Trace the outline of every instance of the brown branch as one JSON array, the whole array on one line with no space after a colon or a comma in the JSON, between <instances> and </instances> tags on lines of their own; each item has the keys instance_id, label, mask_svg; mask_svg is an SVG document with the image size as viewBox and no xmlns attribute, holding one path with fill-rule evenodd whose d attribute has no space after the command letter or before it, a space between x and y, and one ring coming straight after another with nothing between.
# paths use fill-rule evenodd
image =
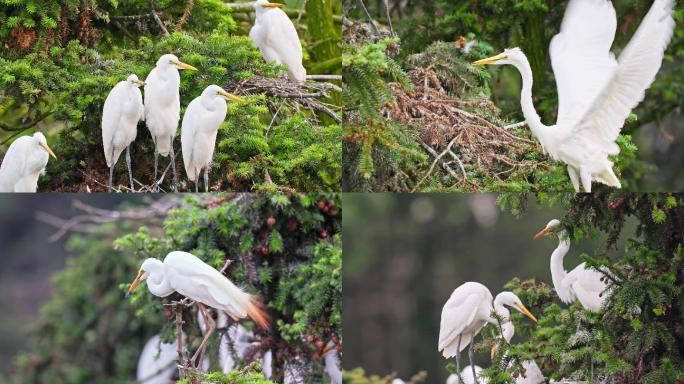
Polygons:
<instances>
[{"instance_id":1,"label":"brown branch","mask_svg":"<svg viewBox=\"0 0 684 384\"><path fill-rule=\"evenodd\" d=\"M174 29L177 32L181 32L182 28L187 21L190 15L192 9L194 5L194 0L188 0L184 9L183 15L181 17L177 23Z\"/></svg>"},{"instance_id":2,"label":"brown branch","mask_svg":"<svg viewBox=\"0 0 684 384\"><path fill-rule=\"evenodd\" d=\"M153 9L152 12L153 17L156 22L160 27L165 35L166 36L170 36L170 34L167 29L164 25L158 14L158 12Z\"/></svg>"},{"instance_id":3,"label":"brown branch","mask_svg":"<svg viewBox=\"0 0 684 384\"><path fill-rule=\"evenodd\" d=\"M22 122L21 125L15 126L3 123L0 123L0 129L7 131L23 131L33 127L41 122L48 117L55 113L51 111L44 114L40 114L32 119L27 121L26 117L22 118Z\"/></svg>"}]
</instances>

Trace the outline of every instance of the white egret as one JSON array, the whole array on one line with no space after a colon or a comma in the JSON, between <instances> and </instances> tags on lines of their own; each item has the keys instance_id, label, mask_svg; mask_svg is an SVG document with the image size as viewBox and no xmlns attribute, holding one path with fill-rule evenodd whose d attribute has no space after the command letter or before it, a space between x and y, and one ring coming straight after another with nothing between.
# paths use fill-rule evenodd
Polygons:
<instances>
[{"instance_id":1,"label":"white egret","mask_svg":"<svg viewBox=\"0 0 684 384\"><path fill-rule=\"evenodd\" d=\"M515 384L540 384L545 383L545 379L540 369L534 360L526 360L521 362L524 373L515 378ZM509 321L501 325L502 335L505 341L509 344L514 335L515 329L512 322ZM495 344L492 348L491 356L494 358L497 349Z\"/></svg>"},{"instance_id":2,"label":"white egret","mask_svg":"<svg viewBox=\"0 0 684 384\"><path fill-rule=\"evenodd\" d=\"M535 110L532 98L532 71L526 57L519 48L508 49L499 55L474 62L475 65L495 65L510 64L517 68L522 76L521 108L526 122L544 149L553 159L562 161L568 165L569 176L576 191L580 192L580 181L585 192L591 192L592 180L617 188L622 187L612 168L613 164L607 157L619 154L619 148L615 142L628 115L644 98L646 89L650 87L661 65L665 50L670 40L675 24L672 16L674 0L656 0L634 35L617 60L610 51L614 38L617 24L615 11L610 0L571 0L567 7L560 31L553 39L550 45L550 53L558 91L559 102L557 122L552 126L544 125Z\"/></svg>"},{"instance_id":3,"label":"white egret","mask_svg":"<svg viewBox=\"0 0 684 384\"><path fill-rule=\"evenodd\" d=\"M165 54L159 58L154 69L150 72L145 81L144 91L145 119L155 145L155 157L154 184L156 189L157 182L158 155L165 157L170 154L173 173L173 180L174 190L177 190L176 183L177 178L175 164L175 157L173 143L175 137L180 116L180 99L179 92L180 78L178 69L197 70L197 68L182 62L174 54Z\"/></svg>"},{"instance_id":4,"label":"white egret","mask_svg":"<svg viewBox=\"0 0 684 384\"><path fill-rule=\"evenodd\" d=\"M167 384L172 382L172 379L177 369L176 362L178 357L177 346L175 343L162 343L159 335L155 335L145 344L138 361L136 376L137 382L144 384Z\"/></svg>"},{"instance_id":5,"label":"white egret","mask_svg":"<svg viewBox=\"0 0 684 384\"><path fill-rule=\"evenodd\" d=\"M182 152L186 173L189 179L195 182L195 192L198 192L199 176L200 172L204 167L205 192L209 189L209 182L208 177L209 165L212 161L218 129L224 120L227 112L226 99L242 103L242 99L227 92L217 85L211 85L206 87L200 96L191 101L187 108L182 121L181 136Z\"/></svg>"},{"instance_id":6,"label":"white egret","mask_svg":"<svg viewBox=\"0 0 684 384\"><path fill-rule=\"evenodd\" d=\"M128 290L129 295L143 281L147 281L148 290L153 294L160 297L165 297L176 292L195 301L203 313L208 325L205 336L197 351L191 360L193 364L216 327L216 323L211 316L207 315L205 305L224 311L236 321L248 316L264 329L268 329L268 320L262 304L253 296L238 287L218 271L190 253L179 251L173 251L166 256L163 262L154 258L149 258L144 261L135 279Z\"/></svg>"},{"instance_id":7,"label":"white egret","mask_svg":"<svg viewBox=\"0 0 684 384\"><path fill-rule=\"evenodd\" d=\"M138 87L146 84L132 73L127 79L116 84L107 97L104 104L101 124L103 145L106 161L110 170L109 175L108 190L112 190L112 180L113 170L122 151L126 148L126 161L131 189L134 189L131 166L130 145L135 139L137 134L137 125L140 120L144 120L144 109L142 95Z\"/></svg>"},{"instance_id":8,"label":"white egret","mask_svg":"<svg viewBox=\"0 0 684 384\"><path fill-rule=\"evenodd\" d=\"M494 300L489 290L482 284L475 282L466 282L454 290L442 309L438 347L445 358L456 357L457 370L460 371L460 352L470 345L468 352L471 368L473 368L473 339L487 323L498 325L497 319L492 315L492 310L505 321L511 312L504 306L509 306L521 312L536 322L537 320L522 303L520 299L512 292L500 292ZM473 377L477 373L473 371Z\"/></svg>"},{"instance_id":9,"label":"white egret","mask_svg":"<svg viewBox=\"0 0 684 384\"><path fill-rule=\"evenodd\" d=\"M44 173L50 155L57 159L54 153L47 144L45 136L41 132L37 132L30 136L23 136L17 139L10 145L0 166L0 192L37 192L37 187L38 177Z\"/></svg>"},{"instance_id":10,"label":"white egret","mask_svg":"<svg viewBox=\"0 0 684 384\"><path fill-rule=\"evenodd\" d=\"M464 380L461 382L458 374L452 374L446 379L446 384L476 384L479 379L481 383L486 384L489 382L486 378L478 378L473 375L473 371L475 375L479 375L483 369L476 365L472 366L468 365L460 372L460 377Z\"/></svg>"},{"instance_id":11,"label":"white egret","mask_svg":"<svg viewBox=\"0 0 684 384\"><path fill-rule=\"evenodd\" d=\"M332 340L327 343L326 348L327 351L323 354L324 364L324 369L327 374L331 380L331 384L342 384L342 377L341 364L337 347Z\"/></svg>"},{"instance_id":12,"label":"white egret","mask_svg":"<svg viewBox=\"0 0 684 384\"><path fill-rule=\"evenodd\" d=\"M558 236L559 242L558 246L553 252L551 256L550 266L554 287L558 295L562 302L567 304L577 299L582 305L586 309L597 311L602 307L606 297L604 293L607 287L606 283L602 281L603 275L595 269L587 268L584 262L580 264L567 274L563 266L563 259L569 250L570 246L570 241L567 233L561 226L561 221L554 219L547 224L545 228L535 235L533 239L537 239L555 232Z\"/></svg>"},{"instance_id":13,"label":"white egret","mask_svg":"<svg viewBox=\"0 0 684 384\"><path fill-rule=\"evenodd\" d=\"M256 12L255 23L250 31L249 35L259 49L265 61L287 66L288 70L288 77L292 80L302 82L306 81L306 70L302 63L303 56L301 43L294 25L285 12L278 8L284 5L280 3L271 3L267 0L258 0L253 3Z\"/></svg>"}]
</instances>

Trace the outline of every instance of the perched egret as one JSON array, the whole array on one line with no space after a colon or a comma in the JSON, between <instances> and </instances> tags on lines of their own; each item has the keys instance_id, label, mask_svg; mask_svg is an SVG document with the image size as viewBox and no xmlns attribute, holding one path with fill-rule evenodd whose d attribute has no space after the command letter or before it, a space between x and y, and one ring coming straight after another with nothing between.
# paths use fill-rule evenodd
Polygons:
<instances>
[{"instance_id":1,"label":"perched egret","mask_svg":"<svg viewBox=\"0 0 684 384\"><path fill-rule=\"evenodd\" d=\"M14 141L10 146L7 151L0 167L0 192L36 192L38 177L45 172L45 169L50 155L57 159L54 153L47 144L45 136L41 132L37 132L30 136L23 136Z\"/></svg>"},{"instance_id":2,"label":"perched egret","mask_svg":"<svg viewBox=\"0 0 684 384\"><path fill-rule=\"evenodd\" d=\"M144 91L145 119L155 145L155 158L154 183L156 189L157 181L158 155L166 156L170 154L173 173L173 180L174 190L178 189L175 184L177 179L173 143L175 137L180 116L180 101L179 90L180 80L179 69L197 70L197 68L182 62L173 54L165 54L159 58L154 69L150 72L145 81Z\"/></svg>"},{"instance_id":3,"label":"perched egret","mask_svg":"<svg viewBox=\"0 0 684 384\"><path fill-rule=\"evenodd\" d=\"M336 346L332 340L326 344L327 353L326 351L323 356L325 371L331 380L331 384L342 384L342 376L341 365L338 350Z\"/></svg>"},{"instance_id":4,"label":"perched egret","mask_svg":"<svg viewBox=\"0 0 684 384\"><path fill-rule=\"evenodd\" d=\"M457 370L460 371L460 352L470 345L468 353L470 364L473 369L473 376L477 376L473 366L473 339L488 322L498 326L498 320L492 315L492 310L503 319L507 319L510 313L506 306L512 307L524 314L536 322L537 320L522 303L520 299L512 292L500 292L494 300L489 290L482 284L475 282L466 282L454 290L442 309L438 349L445 358L456 357Z\"/></svg>"},{"instance_id":5,"label":"perched egret","mask_svg":"<svg viewBox=\"0 0 684 384\"><path fill-rule=\"evenodd\" d=\"M278 8L284 5L280 3L271 3L267 0L258 0L253 3L256 13L255 23L250 31L249 35L261 52L264 59L268 62L275 62L276 64L288 66L288 75L291 80L302 82L306 81L306 71L302 63L303 56L301 43L294 25L285 12Z\"/></svg>"},{"instance_id":6,"label":"perched egret","mask_svg":"<svg viewBox=\"0 0 684 384\"><path fill-rule=\"evenodd\" d=\"M516 384L540 384L545 383L545 379L540 369L534 360L526 360L521 363L524 370L523 374L514 379ZM502 335L505 341L509 344L514 335L515 329L512 322L509 321L501 325ZM494 358L497 349L495 344L492 348L491 356Z\"/></svg>"},{"instance_id":7,"label":"perched egret","mask_svg":"<svg viewBox=\"0 0 684 384\"><path fill-rule=\"evenodd\" d=\"M163 262L154 258L149 258L144 261L135 279L128 290L129 295L143 281L147 280L148 290L153 294L160 297L166 297L175 291L195 301L198 305L199 310L205 314L205 319L208 323L206 334L196 353L191 360L193 364L197 357L199 352L203 349L216 326L215 322L206 312L205 305L224 311L236 321L248 316L264 329L268 328L268 320L261 303L253 296L238 287L218 271L190 253L179 251L173 251L166 256Z\"/></svg>"},{"instance_id":8,"label":"perched egret","mask_svg":"<svg viewBox=\"0 0 684 384\"><path fill-rule=\"evenodd\" d=\"M544 149L553 159L562 161L568 165L569 176L576 191L580 192L580 182L586 192L591 192L592 180L617 188L622 187L612 168L613 164L607 157L619 154L619 148L615 142L630 111L644 99L646 89L650 87L661 65L665 50L671 38L675 24L672 16L674 0L656 0L631 40L617 60L610 51L614 38L617 24L615 11L610 0L571 0L567 7L560 31L553 39L550 46L550 52L557 85L559 101L557 123L553 126L544 125L535 110L532 98L532 71L526 57L519 48L508 49L499 55L475 62L476 65L492 64L497 65L510 64L517 68L522 76L521 106L526 122Z\"/></svg>"},{"instance_id":9,"label":"perched egret","mask_svg":"<svg viewBox=\"0 0 684 384\"><path fill-rule=\"evenodd\" d=\"M211 85L204 89L200 96L191 101L187 108L182 121L181 136L182 152L185 169L189 179L195 183L195 191L198 192L199 176L200 172L204 167L204 174L205 192L210 188L208 179L209 165L212 161L218 129L224 120L227 112L227 100L243 103L241 98L228 93L217 85Z\"/></svg>"},{"instance_id":10,"label":"perched egret","mask_svg":"<svg viewBox=\"0 0 684 384\"><path fill-rule=\"evenodd\" d=\"M122 151L126 148L126 161L131 189L134 189L131 166L130 145L135 139L137 134L137 125L140 119L144 120L144 109L142 95L138 87L146 84L132 73L127 79L116 84L107 97L104 104L101 124L102 128L102 137L105 156L107 164L110 170L108 188L111 192L113 170Z\"/></svg>"},{"instance_id":11,"label":"perched egret","mask_svg":"<svg viewBox=\"0 0 684 384\"><path fill-rule=\"evenodd\" d=\"M460 373L461 378L464 379L462 383L460 382L459 375L451 374L447 379L445 384L476 384L479 379L481 383L486 384L488 383L488 380L484 378L477 378L472 374L479 375L482 370L482 368L476 365L472 366L468 365Z\"/></svg>"},{"instance_id":12,"label":"perched egret","mask_svg":"<svg viewBox=\"0 0 684 384\"><path fill-rule=\"evenodd\" d=\"M582 305L586 309L597 311L602 307L607 295L603 294L608 285L602 281L603 275L595 269L587 268L584 262L580 264L567 274L563 266L563 259L570 247L570 241L566 232L561 226L559 220L553 219L548 223L546 227L534 236L534 240L555 232L558 236L559 240L559 245L553 252L551 256L550 266L554 287L558 295L562 302L567 304L577 299Z\"/></svg>"},{"instance_id":13,"label":"perched egret","mask_svg":"<svg viewBox=\"0 0 684 384\"><path fill-rule=\"evenodd\" d=\"M159 335L155 335L145 344L138 361L136 377L137 381L142 384L166 384L171 383L174 374L177 370L176 362L178 357L177 346L175 343L162 343Z\"/></svg>"}]
</instances>

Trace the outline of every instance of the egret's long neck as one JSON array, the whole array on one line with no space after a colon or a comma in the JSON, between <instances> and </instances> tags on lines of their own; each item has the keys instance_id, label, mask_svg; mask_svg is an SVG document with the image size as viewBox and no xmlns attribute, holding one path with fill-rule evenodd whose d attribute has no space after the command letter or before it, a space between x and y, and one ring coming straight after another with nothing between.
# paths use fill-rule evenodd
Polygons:
<instances>
[{"instance_id":1,"label":"egret's long neck","mask_svg":"<svg viewBox=\"0 0 684 384\"><path fill-rule=\"evenodd\" d=\"M514 63L514 65L520 72L522 79L522 88L520 101L523 114L526 122L536 137L542 142L546 137L546 133L549 127L545 126L541 121L541 119L537 113L533 103L532 93L533 81L533 74L529 63L525 57L524 59L519 62Z\"/></svg>"},{"instance_id":2,"label":"egret's long neck","mask_svg":"<svg viewBox=\"0 0 684 384\"><path fill-rule=\"evenodd\" d=\"M507 322L510 316L510 311L504 305L502 301L502 297L499 295L497 295L494 300L493 304L494 310L499 317L501 317L503 322ZM489 322L498 326L498 322L495 318L491 317Z\"/></svg>"},{"instance_id":3,"label":"egret's long neck","mask_svg":"<svg viewBox=\"0 0 684 384\"><path fill-rule=\"evenodd\" d=\"M570 244L566 231L563 231L558 234L559 240L559 245L553 252L551 256L550 266L553 284L557 291L562 290L562 281L566 278L567 274L563 266L563 259L569 250Z\"/></svg>"},{"instance_id":4,"label":"egret's long neck","mask_svg":"<svg viewBox=\"0 0 684 384\"><path fill-rule=\"evenodd\" d=\"M156 296L161 297L165 297L169 295L175 291L173 287L170 284L165 274L164 269L163 263L157 259L157 263L155 263L150 267L146 267L151 270L149 272L150 274L147 280L147 285L150 292Z\"/></svg>"}]
</instances>

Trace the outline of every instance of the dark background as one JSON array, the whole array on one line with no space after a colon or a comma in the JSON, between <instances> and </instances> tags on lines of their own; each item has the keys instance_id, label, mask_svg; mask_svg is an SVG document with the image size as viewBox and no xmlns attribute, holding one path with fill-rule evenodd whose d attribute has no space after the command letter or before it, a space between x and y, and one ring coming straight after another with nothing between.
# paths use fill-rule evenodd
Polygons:
<instances>
[{"instance_id":1,"label":"dark background","mask_svg":"<svg viewBox=\"0 0 684 384\"><path fill-rule=\"evenodd\" d=\"M552 284L549 268L549 258L558 241L556 237L533 241L532 236L544 227L553 218L562 218L564 210L530 202L527 211L519 218L500 210L496 204L497 196L492 194L343 194L345 214L343 219L344 257L343 284L343 313L345 328L345 355L343 365L346 370L361 366L370 374L386 375L395 372L404 380L421 370L428 371L427 383L444 383L447 375L446 361L437 350L441 309L453 290L466 281L477 281L486 285L494 296L502 290L505 283L516 276L522 279L532 278ZM566 270L573 269L579 262L582 251L592 255L602 242L601 238L574 243L565 259ZM485 352L476 355L475 364L488 367L489 357ZM620 242L618 250L608 252L611 257L623 253L624 243ZM461 360L467 366L467 354Z\"/></svg>"}]
</instances>

